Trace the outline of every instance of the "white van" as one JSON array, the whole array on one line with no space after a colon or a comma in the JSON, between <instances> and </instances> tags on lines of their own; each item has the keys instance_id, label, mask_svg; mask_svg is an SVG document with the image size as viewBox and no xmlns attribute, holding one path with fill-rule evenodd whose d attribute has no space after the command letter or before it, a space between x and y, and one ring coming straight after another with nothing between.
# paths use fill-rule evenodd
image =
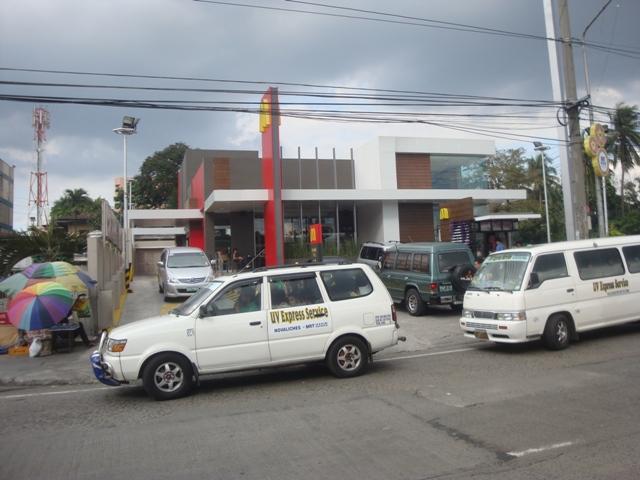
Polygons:
<instances>
[{"instance_id":1,"label":"white van","mask_svg":"<svg viewBox=\"0 0 640 480\"><path fill-rule=\"evenodd\" d=\"M553 243L498 252L489 256L477 272L465 294L460 326L466 337L506 343L518 343L541 339L549 349L564 349L581 332L640 319L640 235Z\"/></svg>"},{"instance_id":2,"label":"white van","mask_svg":"<svg viewBox=\"0 0 640 480\"><path fill-rule=\"evenodd\" d=\"M324 360L332 373L339 377L351 377L364 373L371 361L371 355L402 340L398 334L398 326L394 304L384 285L369 266L358 264L336 265L309 265L267 269L217 278L167 315L154 317L115 328L109 334L103 333L98 350L92 354L91 361L96 377L103 383L114 386L142 379L143 386L150 396L160 400L176 398L187 394L200 375Z\"/></svg>"}]
</instances>

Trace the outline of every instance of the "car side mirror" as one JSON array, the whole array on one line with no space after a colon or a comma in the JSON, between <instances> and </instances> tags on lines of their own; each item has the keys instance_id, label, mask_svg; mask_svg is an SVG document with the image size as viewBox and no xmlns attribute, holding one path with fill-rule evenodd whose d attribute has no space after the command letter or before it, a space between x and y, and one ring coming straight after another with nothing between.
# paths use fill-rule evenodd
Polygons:
<instances>
[{"instance_id":1,"label":"car side mirror","mask_svg":"<svg viewBox=\"0 0 640 480\"><path fill-rule=\"evenodd\" d=\"M541 284L542 283L540 280L539 275L535 272L530 273L528 289L534 289L538 288Z\"/></svg>"},{"instance_id":2,"label":"car side mirror","mask_svg":"<svg viewBox=\"0 0 640 480\"><path fill-rule=\"evenodd\" d=\"M158 267L163 267L164 265L162 261L158 261L157 264Z\"/></svg>"},{"instance_id":3,"label":"car side mirror","mask_svg":"<svg viewBox=\"0 0 640 480\"><path fill-rule=\"evenodd\" d=\"M210 316L207 307L207 305L201 305L199 308L199 316L200 318L204 318Z\"/></svg>"}]
</instances>

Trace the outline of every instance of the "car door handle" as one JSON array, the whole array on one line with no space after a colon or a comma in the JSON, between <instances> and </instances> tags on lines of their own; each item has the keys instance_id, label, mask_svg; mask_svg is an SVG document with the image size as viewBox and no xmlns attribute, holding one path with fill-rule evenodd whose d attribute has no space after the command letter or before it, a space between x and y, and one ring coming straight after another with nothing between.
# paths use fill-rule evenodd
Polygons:
<instances>
[{"instance_id":1,"label":"car door handle","mask_svg":"<svg viewBox=\"0 0 640 480\"><path fill-rule=\"evenodd\" d=\"M574 288L569 288L571 289L567 289L567 293L572 293L574 292Z\"/></svg>"},{"instance_id":2,"label":"car door handle","mask_svg":"<svg viewBox=\"0 0 640 480\"><path fill-rule=\"evenodd\" d=\"M253 321L248 325L253 326L257 326L262 324L262 322L260 321Z\"/></svg>"}]
</instances>

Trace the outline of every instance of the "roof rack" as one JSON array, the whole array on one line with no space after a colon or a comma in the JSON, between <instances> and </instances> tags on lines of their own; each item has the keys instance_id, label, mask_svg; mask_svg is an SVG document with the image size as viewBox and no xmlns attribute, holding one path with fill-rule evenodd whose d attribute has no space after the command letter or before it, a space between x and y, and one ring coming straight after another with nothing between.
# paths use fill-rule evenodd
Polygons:
<instances>
[{"instance_id":1,"label":"roof rack","mask_svg":"<svg viewBox=\"0 0 640 480\"><path fill-rule=\"evenodd\" d=\"M257 273L262 272L287 268L302 267L308 267L324 265L347 265L353 263L351 260L340 258L341 259L329 260L324 260L320 262L315 262L311 259L302 262L287 264L276 265L267 267L259 267L251 271Z\"/></svg>"}]
</instances>

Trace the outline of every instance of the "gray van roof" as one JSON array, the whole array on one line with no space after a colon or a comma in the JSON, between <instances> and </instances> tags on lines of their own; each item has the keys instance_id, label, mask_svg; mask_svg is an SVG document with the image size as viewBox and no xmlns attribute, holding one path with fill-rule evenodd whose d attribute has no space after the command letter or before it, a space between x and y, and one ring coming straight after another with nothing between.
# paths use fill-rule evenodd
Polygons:
<instances>
[{"instance_id":1,"label":"gray van roof","mask_svg":"<svg viewBox=\"0 0 640 480\"><path fill-rule=\"evenodd\" d=\"M439 251L440 250L469 250L469 247L465 243L447 242L413 242L409 243L405 243L397 244L395 250L399 251L408 252Z\"/></svg>"}]
</instances>

